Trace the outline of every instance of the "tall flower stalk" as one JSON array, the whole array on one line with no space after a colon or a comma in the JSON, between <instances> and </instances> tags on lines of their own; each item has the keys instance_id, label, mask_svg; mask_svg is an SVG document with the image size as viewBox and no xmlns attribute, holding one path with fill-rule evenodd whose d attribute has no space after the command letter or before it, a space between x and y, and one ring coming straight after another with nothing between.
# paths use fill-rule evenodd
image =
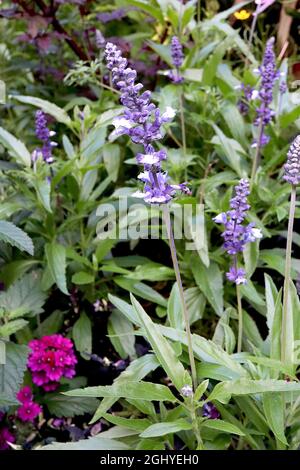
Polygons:
<instances>
[{"instance_id":1,"label":"tall flower stalk","mask_svg":"<svg viewBox=\"0 0 300 470\"><path fill-rule=\"evenodd\" d=\"M180 73L180 67L182 66L184 59L183 48L181 42L177 36L173 36L171 42L171 52L172 62L174 66L174 70L169 71L169 78L176 84L181 84L184 80ZM187 179L186 148L186 132L185 128L184 105L184 96L182 88L180 86L179 93L179 98L180 120L181 126L182 148L183 156L185 164L185 179Z\"/></svg>"},{"instance_id":2,"label":"tall flower stalk","mask_svg":"<svg viewBox=\"0 0 300 470\"><path fill-rule=\"evenodd\" d=\"M145 152L136 154L137 163L145 167L138 177L144 184L144 190L136 192L133 196L142 198L149 204L163 205L163 210L170 246L171 254L180 295L186 330L189 356L194 388L197 386L197 381L189 318L185 301L183 289L170 217L169 209L167 203L171 201L178 190L185 193L189 192L186 183L176 185L170 184L168 174L162 170L161 164L167 157L166 151L155 149L155 142L161 139L163 134L161 128L164 123L168 122L174 117L175 113L173 109L168 107L164 114L151 102L151 91L142 92L143 84L135 83L137 75L135 70L127 67L127 60L121 56L121 52L111 43L107 43L105 50L105 55L107 66L111 73L112 83L121 92L120 100L124 107L124 115L114 121L115 128L114 135L128 134L131 138L132 142L143 146Z\"/></svg>"},{"instance_id":3,"label":"tall flower stalk","mask_svg":"<svg viewBox=\"0 0 300 470\"><path fill-rule=\"evenodd\" d=\"M300 182L300 135L298 135L291 145L287 155L287 161L284 167L284 174L283 178L289 183L291 184L291 191L290 206L286 250L285 271L283 298L282 325L281 348L281 359L284 364L287 360L287 357L290 347L288 335L289 321L289 317L291 313L290 292L291 272L292 250L293 231L296 203L296 189Z\"/></svg>"},{"instance_id":4,"label":"tall flower stalk","mask_svg":"<svg viewBox=\"0 0 300 470\"><path fill-rule=\"evenodd\" d=\"M255 30L257 22L258 16L264 11L271 5L276 1L274 0L255 0L256 5L256 9L253 14L253 17L250 31L249 40L249 47L251 47Z\"/></svg>"},{"instance_id":5,"label":"tall flower stalk","mask_svg":"<svg viewBox=\"0 0 300 470\"><path fill-rule=\"evenodd\" d=\"M258 71L261 77L261 81L258 96L260 103L259 107L256 110L256 118L254 124L258 129L258 133L257 138L253 143L252 147L255 147L255 154L254 156L251 174L251 182L253 182L260 160L260 154L261 148L269 142L269 136L265 134L265 128L271 121L275 113L271 108L271 104L273 99L273 91L275 82L279 77L279 72L276 67L276 57L274 51L274 44L275 40L272 36L267 42L262 64L259 68Z\"/></svg>"},{"instance_id":6,"label":"tall flower stalk","mask_svg":"<svg viewBox=\"0 0 300 470\"><path fill-rule=\"evenodd\" d=\"M215 217L213 220L217 223L224 225L225 229L222 235L224 242L223 246L225 250L231 257L231 265L226 275L228 280L236 284L236 288L238 315L238 344L237 349L240 353L242 346L243 321L240 285L246 284L246 273L244 269L239 266L238 254L243 252L247 243L254 242L262 237L261 231L255 227L255 223L244 224L250 206L248 203L247 198L250 193L249 186L249 181L245 179L241 179L239 183L235 188L235 194L230 203L230 210Z\"/></svg>"}]
</instances>

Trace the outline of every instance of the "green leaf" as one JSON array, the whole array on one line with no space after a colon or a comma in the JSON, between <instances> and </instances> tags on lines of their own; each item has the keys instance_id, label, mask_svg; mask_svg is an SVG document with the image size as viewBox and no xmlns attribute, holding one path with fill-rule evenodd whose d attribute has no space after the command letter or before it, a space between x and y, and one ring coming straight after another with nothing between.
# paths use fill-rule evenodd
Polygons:
<instances>
[{"instance_id":1,"label":"green leaf","mask_svg":"<svg viewBox=\"0 0 300 470\"><path fill-rule=\"evenodd\" d=\"M168 302L168 310L167 308L168 319L170 323L171 327L175 328L176 329L183 330L184 328L184 322L181 305L179 290L177 283L174 283L171 292Z\"/></svg>"},{"instance_id":2,"label":"green leaf","mask_svg":"<svg viewBox=\"0 0 300 470\"><path fill-rule=\"evenodd\" d=\"M106 170L110 177L113 182L117 181L119 169L121 161L120 150L120 146L116 144L113 144L109 143L104 145L102 150L103 152L103 157L104 163Z\"/></svg>"},{"instance_id":3,"label":"green leaf","mask_svg":"<svg viewBox=\"0 0 300 470\"><path fill-rule=\"evenodd\" d=\"M243 255L244 257L247 277L249 280L256 269L258 261L259 255L259 240L256 240L256 242L246 244L245 250L244 250Z\"/></svg>"},{"instance_id":4,"label":"green leaf","mask_svg":"<svg viewBox=\"0 0 300 470\"><path fill-rule=\"evenodd\" d=\"M118 310L124 314L126 318L134 324L139 326L142 324L141 323L136 313L134 308L129 304L121 299L111 294L107 294L110 301Z\"/></svg>"},{"instance_id":5,"label":"green leaf","mask_svg":"<svg viewBox=\"0 0 300 470\"><path fill-rule=\"evenodd\" d=\"M264 393L262 398L263 402L263 407L266 418L269 425L272 431L275 435L284 445L288 445L285 435L285 402L283 394L279 393Z\"/></svg>"},{"instance_id":6,"label":"green leaf","mask_svg":"<svg viewBox=\"0 0 300 470\"><path fill-rule=\"evenodd\" d=\"M65 395L83 397L98 397L140 399L148 401L166 401L175 402L176 398L166 386L141 381L139 382L128 382L127 383L117 382L110 386L103 386L89 387L82 389L78 389L65 392Z\"/></svg>"},{"instance_id":7,"label":"green leaf","mask_svg":"<svg viewBox=\"0 0 300 470\"><path fill-rule=\"evenodd\" d=\"M76 442L62 443L52 443L48 445L41 447L40 450L52 451L61 450L69 451L80 450L102 450L106 451L111 450L130 450L129 446L119 441L111 439L105 438L101 438L99 434L98 436L87 438L89 439L80 440Z\"/></svg>"},{"instance_id":8,"label":"green leaf","mask_svg":"<svg viewBox=\"0 0 300 470\"><path fill-rule=\"evenodd\" d=\"M64 246L55 242L45 244L45 249L47 261L53 280L55 281L58 287L64 294L69 295L67 288L66 281L66 251Z\"/></svg>"},{"instance_id":9,"label":"green leaf","mask_svg":"<svg viewBox=\"0 0 300 470\"><path fill-rule=\"evenodd\" d=\"M17 319L19 320L14 320L7 323L1 326L0 327L0 338L3 337L8 337L13 334L22 329L26 326L28 322L22 319Z\"/></svg>"},{"instance_id":10,"label":"green leaf","mask_svg":"<svg viewBox=\"0 0 300 470\"><path fill-rule=\"evenodd\" d=\"M175 354L174 350L160 332L157 326L146 313L142 307L131 293L131 300L134 308L139 318L146 333L146 337L151 345L152 348L155 353L158 360L167 374L174 384L179 392L185 384L191 384L191 378Z\"/></svg>"},{"instance_id":11,"label":"green leaf","mask_svg":"<svg viewBox=\"0 0 300 470\"><path fill-rule=\"evenodd\" d=\"M64 318L64 312L63 312L59 310L55 310L40 324L35 333L35 335L41 335L39 336L47 335L51 335L56 333L59 331L63 324Z\"/></svg>"},{"instance_id":12,"label":"green leaf","mask_svg":"<svg viewBox=\"0 0 300 470\"><path fill-rule=\"evenodd\" d=\"M170 67L174 66L172 64L172 59L171 54L170 47L167 46L162 44L158 44L154 42L149 40L147 43L158 55L158 56L162 58L164 62L166 62Z\"/></svg>"},{"instance_id":13,"label":"green leaf","mask_svg":"<svg viewBox=\"0 0 300 470\"><path fill-rule=\"evenodd\" d=\"M79 319L75 323L72 330L72 334L76 348L81 354L85 359L85 354L91 355L92 351L92 327L91 322L89 318L84 311L82 312Z\"/></svg>"},{"instance_id":14,"label":"green leaf","mask_svg":"<svg viewBox=\"0 0 300 470\"><path fill-rule=\"evenodd\" d=\"M158 361L153 354L147 354L131 362L127 369L120 374L114 383L123 384L134 381L140 381L151 372L156 369L159 365ZM100 419L107 410L116 402L118 398L113 398L104 398L91 421L93 423Z\"/></svg>"},{"instance_id":15,"label":"green leaf","mask_svg":"<svg viewBox=\"0 0 300 470\"><path fill-rule=\"evenodd\" d=\"M31 157L30 153L24 144L24 143L17 139L17 138L1 127L0 128L0 142L4 147L8 149L11 155L16 159L18 163L30 167L31 165Z\"/></svg>"},{"instance_id":16,"label":"green leaf","mask_svg":"<svg viewBox=\"0 0 300 470\"><path fill-rule=\"evenodd\" d=\"M85 413L89 413L90 414L94 413L96 409L99 404L98 400L94 398L86 398L83 401L81 397L67 397L61 394L55 393L56 394L50 393L52 394L46 394L43 399L43 403L45 403L49 410L50 414L59 417L66 417L71 418L75 416L79 416Z\"/></svg>"},{"instance_id":17,"label":"green leaf","mask_svg":"<svg viewBox=\"0 0 300 470\"><path fill-rule=\"evenodd\" d=\"M12 223L11 222L0 220L0 239L9 244L18 248L22 251L25 251L31 255L35 254L34 253L34 247L32 241L28 235L22 230Z\"/></svg>"},{"instance_id":18,"label":"green leaf","mask_svg":"<svg viewBox=\"0 0 300 470\"><path fill-rule=\"evenodd\" d=\"M83 271L79 271L72 276L72 282L75 284L80 285L89 284L94 282L94 276L87 272Z\"/></svg>"},{"instance_id":19,"label":"green leaf","mask_svg":"<svg viewBox=\"0 0 300 470\"><path fill-rule=\"evenodd\" d=\"M148 285L141 282L137 282L133 280L123 277L119 276L114 278L115 283L124 289L127 290L135 295L155 303L164 307L167 307L167 300L163 297L157 292Z\"/></svg>"},{"instance_id":20,"label":"green leaf","mask_svg":"<svg viewBox=\"0 0 300 470\"><path fill-rule=\"evenodd\" d=\"M40 273L33 271L25 275L9 287L8 290L0 293L0 307L4 309L9 319L13 319L26 314L36 315L43 312L43 306L47 298L47 294L41 290L41 286Z\"/></svg>"},{"instance_id":21,"label":"green leaf","mask_svg":"<svg viewBox=\"0 0 300 470\"><path fill-rule=\"evenodd\" d=\"M5 343L5 364L0 365L0 388L1 392L0 401L0 406L6 406L5 400L18 404L16 397L16 393L18 392L23 380L24 373L26 369L28 350L27 346L15 344L11 342Z\"/></svg>"},{"instance_id":22,"label":"green leaf","mask_svg":"<svg viewBox=\"0 0 300 470\"><path fill-rule=\"evenodd\" d=\"M233 434L237 434L238 435L243 436L246 434L242 431L236 426L232 424L222 420L218 419L211 419L205 421L201 423L201 428L203 427L216 430L222 432Z\"/></svg>"},{"instance_id":23,"label":"green leaf","mask_svg":"<svg viewBox=\"0 0 300 470\"><path fill-rule=\"evenodd\" d=\"M222 275L217 264L212 262L207 269L199 260L194 259L191 266L194 278L199 288L205 296L215 311L221 317L223 313L223 284Z\"/></svg>"},{"instance_id":24,"label":"green leaf","mask_svg":"<svg viewBox=\"0 0 300 470\"><path fill-rule=\"evenodd\" d=\"M272 392L300 392L300 383L291 381L267 379L268 380L252 380L243 378L236 380L223 382L216 385L209 397L209 401L217 400L225 404L229 401L231 396L247 395Z\"/></svg>"},{"instance_id":25,"label":"green leaf","mask_svg":"<svg viewBox=\"0 0 300 470\"><path fill-rule=\"evenodd\" d=\"M275 304L274 315L271 329L270 334L270 357L274 359L281 360L281 338L282 316L282 306L281 299L282 293L281 289L277 296Z\"/></svg>"},{"instance_id":26,"label":"green leaf","mask_svg":"<svg viewBox=\"0 0 300 470\"><path fill-rule=\"evenodd\" d=\"M67 113L62 109L56 105L46 100L31 96L17 95L13 95L12 98L23 103L32 105L37 107L41 109L46 113L52 116L59 122L69 126L71 125L71 120Z\"/></svg>"},{"instance_id":27,"label":"green leaf","mask_svg":"<svg viewBox=\"0 0 300 470\"><path fill-rule=\"evenodd\" d=\"M188 431L192 429L192 424L187 421L188 420L183 419L179 419L172 422L166 422L156 423L150 426L144 431L139 436L143 438L148 438L168 435L169 434L173 434L177 432L185 430Z\"/></svg>"},{"instance_id":28,"label":"green leaf","mask_svg":"<svg viewBox=\"0 0 300 470\"><path fill-rule=\"evenodd\" d=\"M265 273L264 277L265 281L265 292L267 311L267 324L269 331L271 333L274 318L275 314L275 308L276 302L278 295L278 291L272 279L269 275Z\"/></svg>"},{"instance_id":29,"label":"green leaf","mask_svg":"<svg viewBox=\"0 0 300 470\"><path fill-rule=\"evenodd\" d=\"M225 162L228 165L236 172L239 177L243 177L246 176L246 169L242 164L242 155L246 156L244 149L240 145L236 140L227 137L219 127L212 122L212 126L215 131L216 135L212 140L212 143L216 146L216 150L219 155Z\"/></svg>"},{"instance_id":30,"label":"green leaf","mask_svg":"<svg viewBox=\"0 0 300 470\"><path fill-rule=\"evenodd\" d=\"M135 419L131 418L129 419L118 416L110 415L112 414L105 413L102 417L111 423L122 427L137 431L137 433L139 433L143 431L148 427L151 425L151 421L148 419Z\"/></svg>"},{"instance_id":31,"label":"green leaf","mask_svg":"<svg viewBox=\"0 0 300 470\"><path fill-rule=\"evenodd\" d=\"M164 18L162 13L160 9L159 8L152 5L148 2L147 2L140 0L127 0L127 4L134 6L144 11L150 15L157 20L158 20L159 23L163 24L164 22Z\"/></svg>"},{"instance_id":32,"label":"green leaf","mask_svg":"<svg viewBox=\"0 0 300 470\"><path fill-rule=\"evenodd\" d=\"M223 57L225 53L229 43L230 40L231 42L231 38L227 38L227 40L221 42L214 50L214 51L209 58L206 63L203 70L202 85L205 86L211 86L216 76L216 74L217 68Z\"/></svg>"},{"instance_id":33,"label":"green leaf","mask_svg":"<svg viewBox=\"0 0 300 470\"><path fill-rule=\"evenodd\" d=\"M131 321L127 320L118 310L114 310L109 318L108 329L109 336L112 343L114 347L120 356L120 357L124 359L128 357L132 358L136 356L135 347L135 339L134 330Z\"/></svg>"},{"instance_id":34,"label":"green leaf","mask_svg":"<svg viewBox=\"0 0 300 470\"><path fill-rule=\"evenodd\" d=\"M50 197L51 193L51 186L48 181L43 179L44 180L36 180L35 183L34 183L38 198L43 207L50 213L52 213Z\"/></svg>"}]
</instances>

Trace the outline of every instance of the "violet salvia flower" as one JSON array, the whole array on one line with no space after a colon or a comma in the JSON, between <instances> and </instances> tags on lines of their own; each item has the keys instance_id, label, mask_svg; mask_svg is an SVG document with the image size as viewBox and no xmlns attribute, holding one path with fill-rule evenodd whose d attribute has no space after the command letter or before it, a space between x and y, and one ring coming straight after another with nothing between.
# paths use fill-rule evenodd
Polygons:
<instances>
[{"instance_id":1,"label":"violet salvia flower","mask_svg":"<svg viewBox=\"0 0 300 470\"><path fill-rule=\"evenodd\" d=\"M229 255L233 258L233 263L226 275L228 280L237 284L237 285L246 283L246 275L245 271L237 266L237 255L242 252L243 252L246 244L262 237L261 231L255 227L255 223L244 224L245 219L250 206L247 201L247 197L250 193L249 188L249 182L245 179L241 179L239 183L235 188L235 196L231 199L230 206L230 210L225 213L221 213L213 219L217 223L223 224L225 229L222 235L224 239L224 248Z\"/></svg>"},{"instance_id":2,"label":"violet salvia flower","mask_svg":"<svg viewBox=\"0 0 300 470\"><path fill-rule=\"evenodd\" d=\"M242 82L241 86L236 87L239 88L243 91L243 95L241 99L238 102L238 108L242 115L246 115L248 113L249 109L249 102L257 97L257 92L254 88L249 85L244 85Z\"/></svg>"},{"instance_id":3,"label":"violet salvia flower","mask_svg":"<svg viewBox=\"0 0 300 470\"><path fill-rule=\"evenodd\" d=\"M287 161L284 167L284 174L283 179L295 186L300 184L300 135L298 135L292 143L287 154Z\"/></svg>"},{"instance_id":4,"label":"violet salvia flower","mask_svg":"<svg viewBox=\"0 0 300 470\"><path fill-rule=\"evenodd\" d=\"M40 153L46 163L53 163L54 159L52 155L52 149L58 144L50 139L55 135L55 131L50 131L47 126L47 121L44 111L38 110L35 116L35 130L37 138L43 143L43 146L35 151L32 156L34 162L38 157Z\"/></svg>"},{"instance_id":5,"label":"violet salvia flower","mask_svg":"<svg viewBox=\"0 0 300 470\"><path fill-rule=\"evenodd\" d=\"M180 391L181 391L181 394L185 397L189 397L193 396L193 390L191 386L187 384L183 386Z\"/></svg>"},{"instance_id":6,"label":"violet salvia flower","mask_svg":"<svg viewBox=\"0 0 300 470\"><path fill-rule=\"evenodd\" d=\"M138 177L144 184L144 192L139 192L135 193L135 197L141 197L147 202L151 204L163 204L169 202L175 194L177 190L184 192L189 192L185 184L175 185L168 184L168 177L167 173L162 171L161 166L161 162L167 158L165 150L156 150L153 144L163 136L162 125L170 121L175 116L175 111L169 106L163 114L151 101L151 91L142 91L143 85L140 83L136 83L137 74L135 70L127 67L128 63L126 59L122 57L120 50L112 43L107 43L105 50L105 56L107 63L107 67L111 71L113 84L121 93L120 100L124 107L124 112L122 116L114 120L115 130L112 135L119 135L126 134L130 136L133 143L143 145L144 149L144 153L137 153L137 163L144 166L144 170Z\"/></svg>"},{"instance_id":7,"label":"violet salvia flower","mask_svg":"<svg viewBox=\"0 0 300 470\"><path fill-rule=\"evenodd\" d=\"M265 126L270 123L275 113L270 106L273 99L273 91L276 80L279 78L280 74L276 67L276 58L274 50L274 44L275 40L273 37L268 40L265 51L262 64L259 68L258 71L261 77L261 81L258 96L260 102L260 106L256 110L257 115L254 124L257 127L261 127L260 142L254 141L253 146L263 146L267 144L269 140L269 136L264 133Z\"/></svg>"},{"instance_id":8,"label":"violet salvia flower","mask_svg":"<svg viewBox=\"0 0 300 470\"><path fill-rule=\"evenodd\" d=\"M180 75L179 70L183 63L184 57L182 45L179 40L177 36L173 36L171 40L171 52L172 62L175 68L175 70L171 70L168 72L168 76L172 81L172 82L177 84L183 82L183 77Z\"/></svg>"},{"instance_id":9,"label":"violet salvia flower","mask_svg":"<svg viewBox=\"0 0 300 470\"><path fill-rule=\"evenodd\" d=\"M44 336L40 339L33 340L28 343L32 351L29 356L27 364L32 373L32 379L35 384L42 387L47 391L52 391L57 388L62 377L71 378L75 375L75 365L77 362L73 348L73 344L71 340L58 334L48 336Z\"/></svg>"},{"instance_id":10,"label":"violet salvia flower","mask_svg":"<svg viewBox=\"0 0 300 470\"><path fill-rule=\"evenodd\" d=\"M218 419L220 418L220 414L216 407L214 406L212 402L208 402L204 404L202 412L203 416L208 418L209 419Z\"/></svg>"},{"instance_id":11,"label":"violet salvia flower","mask_svg":"<svg viewBox=\"0 0 300 470\"><path fill-rule=\"evenodd\" d=\"M106 42L106 41L101 31L97 29L96 28L95 34L95 38L96 46L100 49L101 49L105 46Z\"/></svg>"}]
</instances>

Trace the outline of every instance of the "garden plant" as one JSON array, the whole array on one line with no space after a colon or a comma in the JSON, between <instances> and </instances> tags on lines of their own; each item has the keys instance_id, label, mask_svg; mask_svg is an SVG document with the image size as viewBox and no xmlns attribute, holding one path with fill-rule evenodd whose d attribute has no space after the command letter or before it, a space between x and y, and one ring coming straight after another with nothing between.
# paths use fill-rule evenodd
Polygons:
<instances>
[{"instance_id":1,"label":"garden plant","mask_svg":"<svg viewBox=\"0 0 300 470\"><path fill-rule=\"evenodd\" d=\"M0 4L0 346L0 450L158 450L299 450L300 442L300 111L299 2L267 0L244 1L206 0L12 0Z\"/></svg>"}]
</instances>

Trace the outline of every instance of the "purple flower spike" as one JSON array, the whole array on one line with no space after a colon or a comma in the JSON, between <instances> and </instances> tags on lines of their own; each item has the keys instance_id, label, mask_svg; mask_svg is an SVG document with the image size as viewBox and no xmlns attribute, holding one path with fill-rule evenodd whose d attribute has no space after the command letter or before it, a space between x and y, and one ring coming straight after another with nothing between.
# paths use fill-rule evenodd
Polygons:
<instances>
[{"instance_id":1,"label":"purple flower spike","mask_svg":"<svg viewBox=\"0 0 300 470\"><path fill-rule=\"evenodd\" d=\"M171 42L171 51L172 61L175 68L179 68L181 67L183 63L184 57L182 46L177 36L173 36Z\"/></svg>"},{"instance_id":2,"label":"purple flower spike","mask_svg":"<svg viewBox=\"0 0 300 470\"><path fill-rule=\"evenodd\" d=\"M233 263L226 275L228 280L237 284L237 285L246 283L245 273L244 269L237 267L237 254L243 252L246 244L262 237L261 231L255 227L254 223L250 223L247 225L242 225L245 219L250 206L247 201L247 197L250 193L249 188L249 182L245 179L241 179L239 183L235 188L235 196L231 199L230 206L230 210L225 213L221 213L213 219L217 223L223 224L225 226L225 230L222 235L224 239L224 248L229 255L233 257Z\"/></svg>"},{"instance_id":3,"label":"purple flower spike","mask_svg":"<svg viewBox=\"0 0 300 470\"><path fill-rule=\"evenodd\" d=\"M136 197L142 197L147 203L154 204L163 204L169 202L175 194L176 190L184 192L189 192L185 184L177 185L172 185L168 184L168 175L161 170L161 162L167 158L165 151L161 150L157 151L153 145L155 141L159 140L163 137L162 125L172 120L176 112L169 106L163 114L151 101L151 91L142 91L143 87L142 83L136 83L137 74L136 71L128 67L127 60L121 56L120 50L112 43L107 43L105 50L105 56L107 63L107 67L111 71L113 84L121 93L120 101L124 107L124 113L121 117L114 119L115 130L112 135L120 135L125 134L130 136L133 143L143 145L144 149L144 153L137 153L137 163L144 166L144 171L137 177L145 183L144 192L135 194Z\"/></svg>"},{"instance_id":4,"label":"purple flower spike","mask_svg":"<svg viewBox=\"0 0 300 470\"><path fill-rule=\"evenodd\" d=\"M184 57L182 45L179 40L177 36L173 36L171 42L171 52L172 62L175 68L175 70L171 70L168 72L168 76L171 80L173 83L178 84L183 82L184 78L180 75L179 70L183 63Z\"/></svg>"},{"instance_id":5,"label":"purple flower spike","mask_svg":"<svg viewBox=\"0 0 300 470\"><path fill-rule=\"evenodd\" d=\"M35 162L40 154L41 154L45 162L49 164L53 163L54 159L52 155L52 149L58 144L50 139L55 135L55 131L50 131L47 126L47 120L45 115L43 111L37 110L35 117L35 131L37 137L43 144L42 148L36 149L33 153L32 158Z\"/></svg>"},{"instance_id":6,"label":"purple flower spike","mask_svg":"<svg viewBox=\"0 0 300 470\"><path fill-rule=\"evenodd\" d=\"M268 40L265 51L262 64L258 71L261 77L261 81L258 96L260 102L260 106L256 110L257 115L254 124L257 128L261 125L264 127L271 122L275 112L270 108L273 98L273 91L276 80L279 78L280 74L276 67L276 58L274 50L274 44L275 40L273 37ZM262 137L259 143L260 146L264 146L269 140L262 131Z\"/></svg>"},{"instance_id":7,"label":"purple flower spike","mask_svg":"<svg viewBox=\"0 0 300 470\"><path fill-rule=\"evenodd\" d=\"M287 161L284 166L284 170L285 174L284 173L283 179L295 186L300 184L300 134L295 139L291 145L287 155Z\"/></svg>"}]
</instances>

